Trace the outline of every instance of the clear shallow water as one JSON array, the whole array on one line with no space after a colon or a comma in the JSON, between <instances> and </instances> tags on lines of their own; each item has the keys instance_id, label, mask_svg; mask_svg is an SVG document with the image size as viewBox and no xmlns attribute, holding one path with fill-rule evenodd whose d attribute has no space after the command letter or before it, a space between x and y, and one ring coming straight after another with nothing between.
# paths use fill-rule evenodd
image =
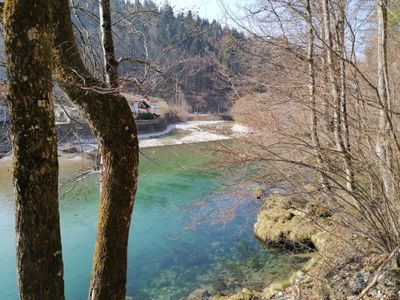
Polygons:
<instances>
[{"instance_id":1,"label":"clear shallow water","mask_svg":"<svg viewBox=\"0 0 400 300\"><path fill-rule=\"evenodd\" d=\"M226 224L215 223L214 209L228 205L238 196L219 193L217 181L221 174L206 171L202 168L207 162L205 151L206 144L147 149L143 151L145 155L141 157L139 185L129 244L129 252L127 294L136 300L157 299L183 299L196 288L205 287L211 291L218 290L234 292L244 286L262 289L270 280L288 277L295 267L296 258L280 254L261 246L251 234L258 206L253 200L242 205L234 218ZM98 179L93 177L75 191L66 195L60 204L66 295L67 299L86 299L90 276L91 262L95 236L98 201ZM0 181L0 299L18 299L17 294L15 267L15 251L14 212L10 176L2 175ZM196 223L200 211L202 222Z\"/></svg>"}]
</instances>

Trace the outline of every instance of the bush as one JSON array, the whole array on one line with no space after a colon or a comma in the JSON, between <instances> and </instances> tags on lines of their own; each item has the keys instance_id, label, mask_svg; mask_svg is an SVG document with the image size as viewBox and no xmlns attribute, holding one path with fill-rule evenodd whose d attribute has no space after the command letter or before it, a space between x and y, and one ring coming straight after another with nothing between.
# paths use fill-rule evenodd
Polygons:
<instances>
[{"instance_id":1,"label":"bush","mask_svg":"<svg viewBox=\"0 0 400 300\"><path fill-rule=\"evenodd\" d=\"M139 113L137 117L138 120L153 120L157 118L153 113L147 112L145 113Z\"/></svg>"}]
</instances>

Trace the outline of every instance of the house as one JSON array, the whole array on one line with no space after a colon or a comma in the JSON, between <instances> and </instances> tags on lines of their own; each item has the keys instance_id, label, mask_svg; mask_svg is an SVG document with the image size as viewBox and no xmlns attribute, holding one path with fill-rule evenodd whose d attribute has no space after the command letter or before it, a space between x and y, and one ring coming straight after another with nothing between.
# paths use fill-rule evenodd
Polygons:
<instances>
[{"instance_id":1,"label":"house","mask_svg":"<svg viewBox=\"0 0 400 300\"><path fill-rule=\"evenodd\" d=\"M144 97L141 96L136 94L128 93L121 93L121 95L125 97L127 100L133 114L136 118L140 113L151 113L151 106Z\"/></svg>"},{"instance_id":2,"label":"house","mask_svg":"<svg viewBox=\"0 0 400 300\"><path fill-rule=\"evenodd\" d=\"M137 100L139 101L134 101L130 104L131 110L134 115L137 115L141 113L150 113L150 109L151 107L146 101L142 100Z\"/></svg>"}]
</instances>

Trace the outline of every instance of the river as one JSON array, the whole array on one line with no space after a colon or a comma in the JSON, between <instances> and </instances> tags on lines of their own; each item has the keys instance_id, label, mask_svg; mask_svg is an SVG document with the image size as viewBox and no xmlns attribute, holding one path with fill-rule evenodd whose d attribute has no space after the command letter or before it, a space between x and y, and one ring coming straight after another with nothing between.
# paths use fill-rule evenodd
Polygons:
<instances>
[{"instance_id":1,"label":"river","mask_svg":"<svg viewBox=\"0 0 400 300\"><path fill-rule=\"evenodd\" d=\"M219 184L224 172L207 170L208 160L212 143L143 149L141 157L139 182L129 243L127 291L127 295L139 300L156 299L185 299L190 292L201 287L206 288L210 291L234 292L244 286L261 289L270 281L288 277L296 268L294 264L297 258L283 254L263 246L253 237L252 228L260 203L251 197L251 189L242 189L240 197L243 203L235 214L230 217L214 214L220 208L226 208L239 197L236 193L220 191ZM94 244L98 203L98 178L93 176L64 196L60 201L63 255L65 268L65 279L66 299L86 299L89 283L92 256ZM12 195L11 173L0 159L0 299L11 300L18 299L16 282L15 255L14 205ZM60 162L62 182L89 162L78 159ZM62 193L69 189L68 185L62 187Z\"/></svg>"}]
</instances>

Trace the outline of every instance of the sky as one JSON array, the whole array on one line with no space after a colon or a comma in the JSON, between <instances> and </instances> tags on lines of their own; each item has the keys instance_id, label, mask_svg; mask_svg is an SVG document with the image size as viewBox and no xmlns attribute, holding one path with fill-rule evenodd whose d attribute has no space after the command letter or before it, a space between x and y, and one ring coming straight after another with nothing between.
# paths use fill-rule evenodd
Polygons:
<instances>
[{"instance_id":1,"label":"sky","mask_svg":"<svg viewBox=\"0 0 400 300\"><path fill-rule=\"evenodd\" d=\"M236 11L239 3L242 4L247 1L239 0L168 0L167 2L173 7L175 12L191 10L203 18L208 18L211 22L214 18L222 23L226 23L226 17L223 11L222 7L221 2L230 9L234 12ZM162 4L166 2L166 0L157 0L156 3Z\"/></svg>"}]
</instances>

